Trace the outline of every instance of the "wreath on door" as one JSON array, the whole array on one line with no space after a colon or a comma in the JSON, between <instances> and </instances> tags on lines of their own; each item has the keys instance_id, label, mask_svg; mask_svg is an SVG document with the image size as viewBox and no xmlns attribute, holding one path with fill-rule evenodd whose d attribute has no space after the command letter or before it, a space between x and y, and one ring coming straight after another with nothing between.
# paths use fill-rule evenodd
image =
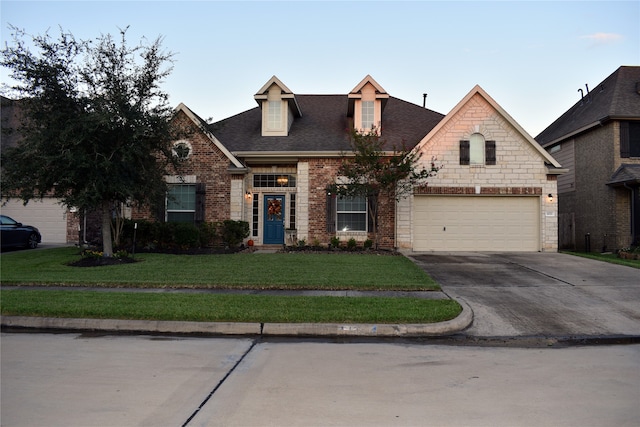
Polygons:
<instances>
[{"instance_id":1,"label":"wreath on door","mask_svg":"<svg viewBox=\"0 0 640 427\"><path fill-rule=\"evenodd\" d=\"M271 220L280 220L282 217L282 215L281 200L277 199L268 199L268 219Z\"/></svg>"}]
</instances>

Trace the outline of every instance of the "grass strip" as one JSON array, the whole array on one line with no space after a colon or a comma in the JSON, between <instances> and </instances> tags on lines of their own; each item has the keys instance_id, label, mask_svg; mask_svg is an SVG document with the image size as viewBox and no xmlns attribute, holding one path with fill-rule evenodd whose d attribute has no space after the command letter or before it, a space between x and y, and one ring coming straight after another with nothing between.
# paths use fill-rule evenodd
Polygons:
<instances>
[{"instance_id":1,"label":"grass strip","mask_svg":"<svg viewBox=\"0 0 640 427\"><path fill-rule=\"evenodd\" d=\"M587 253L583 252L561 251L564 253L585 258L597 260L605 262L627 266L640 269L640 260L622 259L617 254L609 253Z\"/></svg>"},{"instance_id":2,"label":"grass strip","mask_svg":"<svg viewBox=\"0 0 640 427\"><path fill-rule=\"evenodd\" d=\"M221 322L298 323L398 323L403 324L440 322L455 318L461 311L460 305L452 300L435 300L411 298L267 296L227 294L197 294L75 291L69 290L23 290L0 290L2 315L72 318L87 318Z\"/></svg>"},{"instance_id":3,"label":"grass strip","mask_svg":"<svg viewBox=\"0 0 640 427\"><path fill-rule=\"evenodd\" d=\"M140 262L112 266L90 267L72 267L66 264L80 259L79 249L71 247L31 251L4 252L0 257L2 265L1 278L3 284L74 285L95 286L180 287L254 289L384 290L439 290L437 283L406 257L362 254L302 254L292 253L258 254L245 253L220 255L190 255L138 254L135 258Z\"/></svg>"}]
</instances>

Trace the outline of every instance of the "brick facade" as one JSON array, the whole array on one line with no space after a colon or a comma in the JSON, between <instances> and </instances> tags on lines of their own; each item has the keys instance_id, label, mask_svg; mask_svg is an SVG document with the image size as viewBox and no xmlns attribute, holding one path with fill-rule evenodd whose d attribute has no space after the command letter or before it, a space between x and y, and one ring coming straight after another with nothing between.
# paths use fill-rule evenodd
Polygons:
<instances>
[{"instance_id":1,"label":"brick facade","mask_svg":"<svg viewBox=\"0 0 640 427\"><path fill-rule=\"evenodd\" d=\"M188 131L188 137L184 139L190 144L192 150L189 156L181 165L180 176L189 177L191 182L204 185L204 222L222 221L231 218L232 176L229 172L229 160L221 150L213 144L209 138L195 126L193 122L181 111L175 119L175 125ZM132 219L154 219L155 217L148 206L134 208L132 215ZM241 209L236 206L234 210L234 216L238 217ZM174 175L171 173L169 180L178 182L177 178L170 178ZM237 197L238 189L233 193Z\"/></svg>"},{"instance_id":2,"label":"brick facade","mask_svg":"<svg viewBox=\"0 0 640 427\"><path fill-rule=\"evenodd\" d=\"M616 188L605 185L621 164L640 164L640 158L620 158L620 125L618 121L611 121L605 125L594 129L589 132L575 137L572 141L574 149L575 163L574 181L571 186L572 190L564 193L560 196L559 214L573 214L575 231L575 249L579 251L614 251L631 245L630 191L623 187ZM588 239L591 248L586 247Z\"/></svg>"}]
</instances>

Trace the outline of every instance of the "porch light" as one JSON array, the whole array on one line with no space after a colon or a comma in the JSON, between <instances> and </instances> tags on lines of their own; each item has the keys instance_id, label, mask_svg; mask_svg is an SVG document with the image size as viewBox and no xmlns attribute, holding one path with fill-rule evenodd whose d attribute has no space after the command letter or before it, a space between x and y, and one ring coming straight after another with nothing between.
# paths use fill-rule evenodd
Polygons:
<instances>
[{"instance_id":1,"label":"porch light","mask_svg":"<svg viewBox=\"0 0 640 427\"><path fill-rule=\"evenodd\" d=\"M245 197L248 201L249 200L252 198L252 194L248 191L246 191L245 193Z\"/></svg>"},{"instance_id":2,"label":"porch light","mask_svg":"<svg viewBox=\"0 0 640 427\"><path fill-rule=\"evenodd\" d=\"M288 176L282 175L284 176L278 176L277 180L276 180L278 185L283 186L287 185L288 183Z\"/></svg>"},{"instance_id":3,"label":"porch light","mask_svg":"<svg viewBox=\"0 0 640 427\"><path fill-rule=\"evenodd\" d=\"M547 197L548 197L549 204L550 203L554 202L553 201L553 196L550 192Z\"/></svg>"}]
</instances>

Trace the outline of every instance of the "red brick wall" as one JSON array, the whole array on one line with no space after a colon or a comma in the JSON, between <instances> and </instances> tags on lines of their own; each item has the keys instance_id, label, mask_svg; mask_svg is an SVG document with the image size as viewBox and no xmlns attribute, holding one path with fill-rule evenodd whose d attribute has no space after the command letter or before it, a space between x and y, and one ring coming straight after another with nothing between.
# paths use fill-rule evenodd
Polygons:
<instances>
[{"instance_id":1,"label":"red brick wall","mask_svg":"<svg viewBox=\"0 0 640 427\"><path fill-rule=\"evenodd\" d=\"M196 182L205 184L205 221L209 222L226 220L230 218L230 200L231 176L228 172L229 160L211 141L182 111L175 119L175 124L186 129L190 133L187 139L192 147L191 156L184 162L180 173L185 176L190 175L196 175ZM135 208L132 213L133 219L153 219L154 215L148 206ZM171 171L168 175L174 175Z\"/></svg>"},{"instance_id":2,"label":"red brick wall","mask_svg":"<svg viewBox=\"0 0 640 427\"><path fill-rule=\"evenodd\" d=\"M326 187L334 182L342 159L314 158L303 160L309 162L309 239L317 239L321 242L326 243L336 234L327 232L327 206ZM378 203L378 242L380 247L387 248L393 248L395 244L394 232L395 216L395 199L381 194ZM373 233L369 232L368 237L373 240Z\"/></svg>"}]
</instances>

